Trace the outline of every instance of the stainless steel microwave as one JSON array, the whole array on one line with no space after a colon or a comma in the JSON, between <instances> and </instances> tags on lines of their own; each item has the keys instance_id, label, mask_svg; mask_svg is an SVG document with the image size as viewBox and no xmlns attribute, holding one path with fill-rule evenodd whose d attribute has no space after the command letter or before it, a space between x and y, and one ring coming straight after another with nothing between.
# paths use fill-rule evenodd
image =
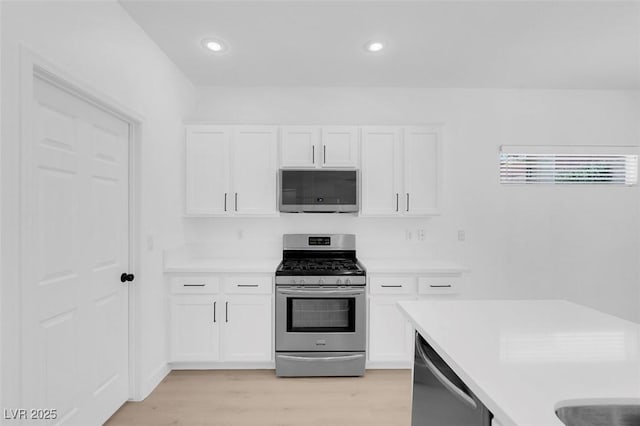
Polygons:
<instances>
[{"instance_id":1,"label":"stainless steel microwave","mask_svg":"<svg viewBox=\"0 0 640 426\"><path fill-rule=\"evenodd\" d=\"M341 213L358 212L359 206L359 172L355 169L281 169L279 173L279 211L284 212L310 212Z\"/></svg>"}]
</instances>

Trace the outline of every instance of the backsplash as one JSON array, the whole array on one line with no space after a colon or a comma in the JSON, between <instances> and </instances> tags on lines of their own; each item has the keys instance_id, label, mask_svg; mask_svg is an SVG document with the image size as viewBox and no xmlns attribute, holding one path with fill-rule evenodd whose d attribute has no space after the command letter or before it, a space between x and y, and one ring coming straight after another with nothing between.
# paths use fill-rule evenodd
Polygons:
<instances>
[{"instance_id":1,"label":"backsplash","mask_svg":"<svg viewBox=\"0 0 640 426\"><path fill-rule=\"evenodd\" d=\"M283 214L278 218L183 218L186 247L191 257L211 257L234 258L248 256L263 258L277 258L281 256L282 248L282 235L288 233L352 233L356 235L358 257L373 258L382 257L389 258L418 257L436 260L455 260L454 245L454 231L446 240L441 218L381 218L359 217L347 214Z\"/></svg>"}]
</instances>

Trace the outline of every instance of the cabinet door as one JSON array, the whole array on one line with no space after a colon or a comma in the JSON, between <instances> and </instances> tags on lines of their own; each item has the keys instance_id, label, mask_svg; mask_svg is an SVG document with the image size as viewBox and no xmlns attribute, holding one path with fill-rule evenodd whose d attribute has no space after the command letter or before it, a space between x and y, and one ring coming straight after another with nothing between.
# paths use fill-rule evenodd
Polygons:
<instances>
[{"instance_id":1,"label":"cabinet door","mask_svg":"<svg viewBox=\"0 0 640 426\"><path fill-rule=\"evenodd\" d=\"M323 127L321 133L321 143L319 155L321 156L320 163L322 167L357 167L358 163L358 128L349 126L331 127Z\"/></svg>"},{"instance_id":2,"label":"cabinet door","mask_svg":"<svg viewBox=\"0 0 640 426\"><path fill-rule=\"evenodd\" d=\"M441 184L441 132L439 127L409 127L404 130L404 182L405 186L401 205L406 215L431 215L439 213L440 190Z\"/></svg>"},{"instance_id":3,"label":"cabinet door","mask_svg":"<svg viewBox=\"0 0 640 426\"><path fill-rule=\"evenodd\" d=\"M410 362L413 358L413 334L412 327L402 314L397 306L397 301L408 300L412 300L415 298L404 296L371 296L369 302L369 361L381 361Z\"/></svg>"},{"instance_id":4,"label":"cabinet door","mask_svg":"<svg viewBox=\"0 0 640 426\"><path fill-rule=\"evenodd\" d=\"M223 361L270 361L272 357L272 310L271 295L265 296L243 296L226 296L224 310L224 323L222 341Z\"/></svg>"},{"instance_id":5,"label":"cabinet door","mask_svg":"<svg viewBox=\"0 0 640 426\"><path fill-rule=\"evenodd\" d=\"M362 132L361 156L362 160L361 175L361 216L386 216L400 214L401 207L400 192L402 192L399 169L400 165L400 132L398 128L392 127L366 127Z\"/></svg>"},{"instance_id":6,"label":"cabinet door","mask_svg":"<svg viewBox=\"0 0 640 426\"><path fill-rule=\"evenodd\" d=\"M232 181L233 193L230 201L235 215L272 215L276 214L277 142L277 128L269 126L244 126L235 128L232 140Z\"/></svg>"},{"instance_id":7,"label":"cabinet door","mask_svg":"<svg viewBox=\"0 0 640 426\"><path fill-rule=\"evenodd\" d=\"M217 361L219 357L218 342L219 342L220 304L217 298L213 296L171 296L171 361Z\"/></svg>"},{"instance_id":8,"label":"cabinet door","mask_svg":"<svg viewBox=\"0 0 640 426\"><path fill-rule=\"evenodd\" d=\"M320 157L317 151L319 136L319 129L315 127L285 126L281 128L280 149L280 166L283 168L314 168Z\"/></svg>"},{"instance_id":9,"label":"cabinet door","mask_svg":"<svg viewBox=\"0 0 640 426\"><path fill-rule=\"evenodd\" d=\"M228 157L228 150L231 134L230 127L204 126L191 126L187 128L185 152L186 156L186 204L185 213L189 215L227 215L229 210L228 187L229 180Z\"/></svg>"}]
</instances>

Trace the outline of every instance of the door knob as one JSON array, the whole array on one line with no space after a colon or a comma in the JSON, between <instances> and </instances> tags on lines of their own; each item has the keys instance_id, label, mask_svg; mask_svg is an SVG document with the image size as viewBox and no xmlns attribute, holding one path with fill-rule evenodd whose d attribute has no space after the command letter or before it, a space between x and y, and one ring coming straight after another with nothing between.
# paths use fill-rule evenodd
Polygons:
<instances>
[{"instance_id":1,"label":"door knob","mask_svg":"<svg viewBox=\"0 0 640 426\"><path fill-rule=\"evenodd\" d=\"M120 279L120 280L122 283L126 282L130 282L134 280L134 278L135 278L133 274L122 273Z\"/></svg>"}]
</instances>

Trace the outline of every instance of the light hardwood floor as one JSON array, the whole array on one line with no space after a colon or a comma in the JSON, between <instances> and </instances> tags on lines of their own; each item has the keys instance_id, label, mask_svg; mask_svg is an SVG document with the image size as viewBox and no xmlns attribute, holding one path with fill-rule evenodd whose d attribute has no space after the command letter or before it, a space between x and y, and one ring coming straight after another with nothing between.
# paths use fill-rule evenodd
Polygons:
<instances>
[{"instance_id":1,"label":"light hardwood floor","mask_svg":"<svg viewBox=\"0 0 640 426\"><path fill-rule=\"evenodd\" d=\"M249 426L253 425L278 426L409 426L411 412L411 370L368 370L363 378L276 378L273 370L207 370L203 371L172 371L144 402L128 402L109 419L106 426L146 426L178 425Z\"/></svg>"}]
</instances>

